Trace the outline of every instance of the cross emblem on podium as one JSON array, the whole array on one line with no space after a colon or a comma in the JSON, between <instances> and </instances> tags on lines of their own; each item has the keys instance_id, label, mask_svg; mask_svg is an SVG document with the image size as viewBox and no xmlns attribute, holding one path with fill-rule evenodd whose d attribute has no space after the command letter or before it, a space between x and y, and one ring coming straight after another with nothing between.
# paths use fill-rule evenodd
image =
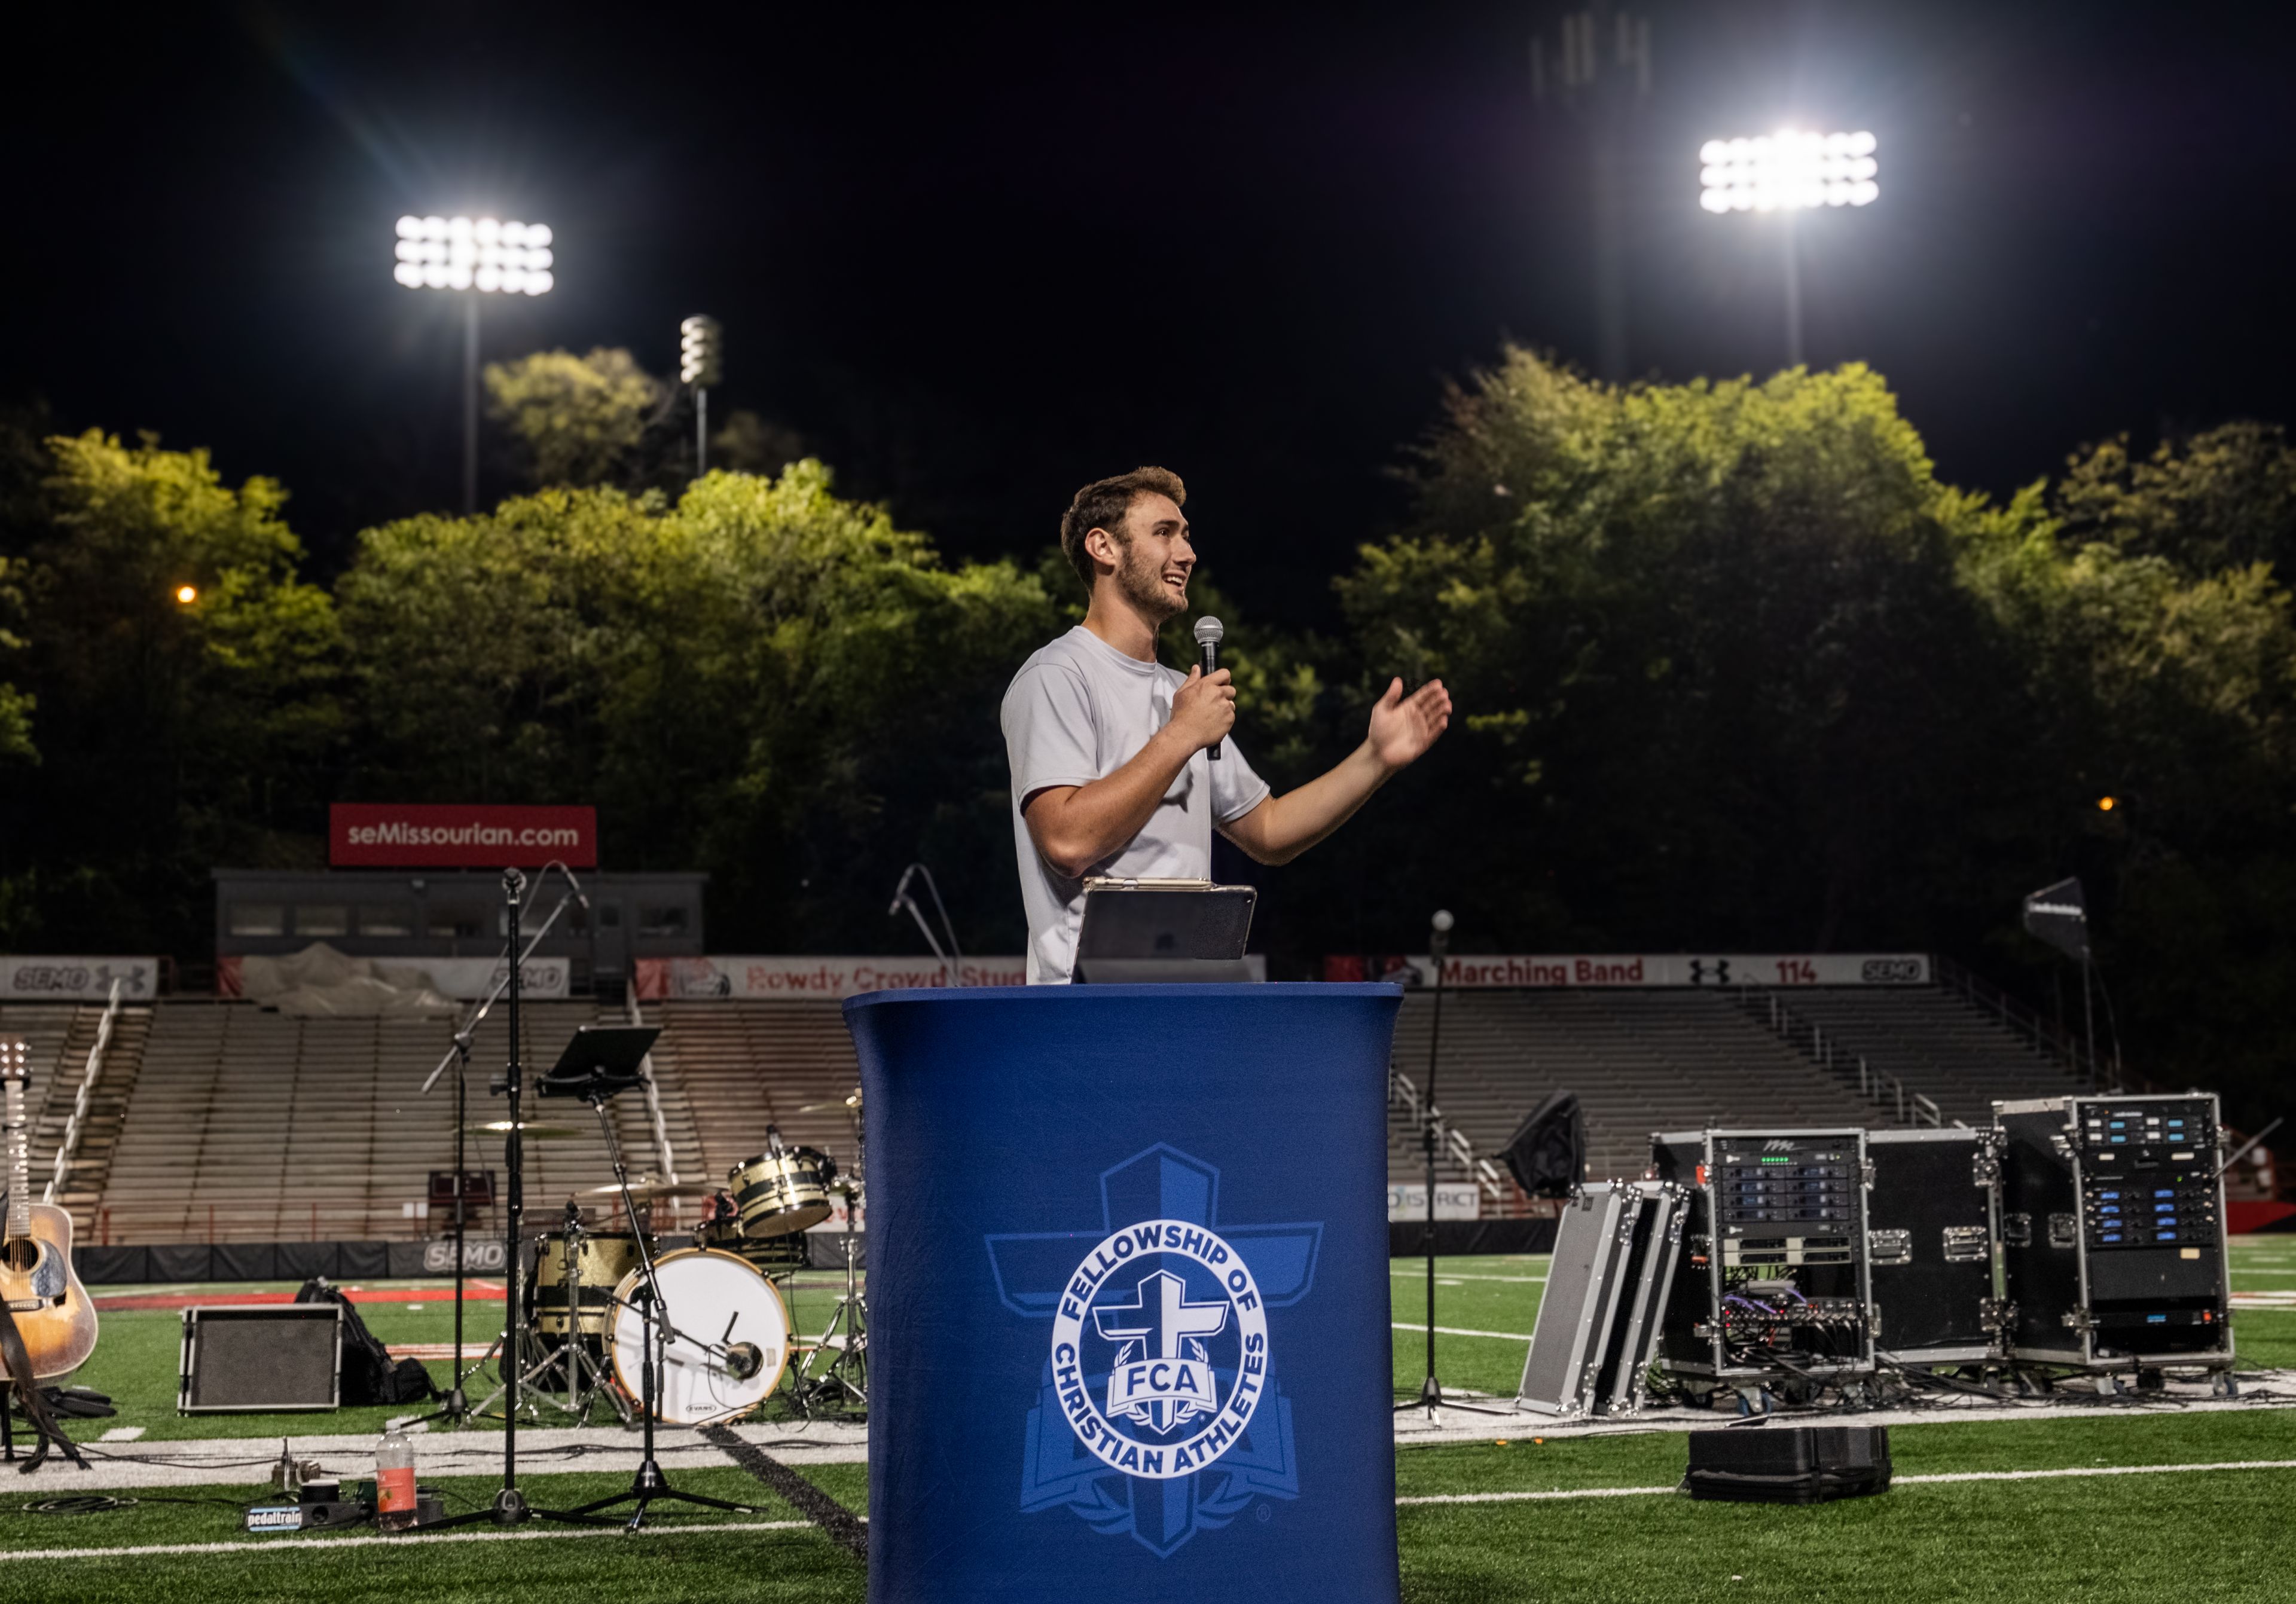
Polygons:
<instances>
[{"instance_id":1,"label":"cross emblem on podium","mask_svg":"<svg viewBox=\"0 0 2296 1604\"><path fill-rule=\"evenodd\" d=\"M1069 1506L1103 1534L1128 1534L1160 1557L1168 1557L1200 1530L1225 1526L1261 1497L1294 1498L1300 1491L1292 1441L1291 1402L1275 1384L1247 1433L1204 1471L1159 1482L1115 1471L1084 1448L1062 1412L1047 1362L1028 1417L1021 1491L1024 1511ZM1100 1176L1101 1217L1097 1227L1065 1232L988 1235L985 1241L1000 1301L1017 1316L1050 1322L1084 1252L1113 1230L1144 1220L1179 1221L1212 1229L1245 1260L1268 1309L1288 1308L1310 1294L1322 1234L1320 1223L1232 1225L1218 1218L1218 1168L1161 1142L1110 1168ZM1180 1279L1158 1271L1137 1283L1137 1301L1095 1308L1098 1333L1110 1340L1154 1342L1158 1358L1180 1358L1182 1340L1217 1335L1228 1313L1224 1304L1191 1304ZM1269 1376L1279 1376L1283 1357L1278 1336ZM1159 1403L1155 1424L1165 1427L1168 1405Z\"/></svg>"}]
</instances>

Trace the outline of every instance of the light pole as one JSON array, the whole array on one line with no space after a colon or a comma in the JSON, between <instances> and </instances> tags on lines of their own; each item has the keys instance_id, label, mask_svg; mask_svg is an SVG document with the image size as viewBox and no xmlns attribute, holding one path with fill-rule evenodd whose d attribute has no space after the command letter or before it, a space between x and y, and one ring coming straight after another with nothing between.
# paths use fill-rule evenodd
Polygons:
<instances>
[{"instance_id":1,"label":"light pole","mask_svg":"<svg viewBox=\"0 0 2296 1604\"><path fill-rule=\"evenodd\" d=\"M554 288L552 232L546 225L499 221L492 217L404 217L398 220L394 278L402 287L454 291L464 297L463 512L468 515L476 511L480 321L480 296L490 293L543 295Z\"/></svg>"},{"instance_id":2,"label":"light pole","mask_svg":"<svg viewBox=\"0 0 2296 1604\"><path fill-rule=\"evenodd\" d=\"M1788 367L1798 366L1803 361L1799 265L1793 217L1800 210L1828 207L1863 207L1878 199L1877 138L1869 131L1820 133L1782 130L1763 137L1709 140L1702 148L1702 208L1717 216L1735 212L1781 213Z\"/></svg>"},{"instance_id":3,"label":"light pole","mask_svg":"<svg viewBox=\"0 0 2296 1604\"><path fill-rule=\"evenodd\" d=\"M680 380L693 388L696 405L696 479L707 473L707 395L709 389L723 381L723 330L716 319L706 315L693 315L681 321Z\"/></svg>"}]
</instances>

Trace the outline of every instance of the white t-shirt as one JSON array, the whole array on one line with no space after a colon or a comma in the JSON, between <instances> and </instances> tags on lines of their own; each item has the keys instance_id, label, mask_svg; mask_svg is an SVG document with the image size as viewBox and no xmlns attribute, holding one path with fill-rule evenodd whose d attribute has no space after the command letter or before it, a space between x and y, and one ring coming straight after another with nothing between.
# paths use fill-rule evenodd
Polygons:
<instances>
[{"instance_id":1,"label":"white t-shirt","mask_svg":"<svg viewBox=\"0 0 2296 1604\"><path fill-rule=\"evenodd\" d=\"M1002 703L1001 719L1011 765L1013 820L1021 888L1029 925L1028 979L1031 985L1070 980L1082 915L1083 880L1062 875L1043 859L1029 834L1021 807L1033 794L1048 787L1085 785L1116 772L1171 718L1174 692L1186 676L1168 667L1128 657L1079 625L1032 655L1018 672ZM1177 776L1162 802L1131 843L1088 871L1099 876L1210 879L1212 830L1248 814L1270 794L1232 740L1226 739L1218 764L1199 749Z\"/></svg>"}]
</instances>

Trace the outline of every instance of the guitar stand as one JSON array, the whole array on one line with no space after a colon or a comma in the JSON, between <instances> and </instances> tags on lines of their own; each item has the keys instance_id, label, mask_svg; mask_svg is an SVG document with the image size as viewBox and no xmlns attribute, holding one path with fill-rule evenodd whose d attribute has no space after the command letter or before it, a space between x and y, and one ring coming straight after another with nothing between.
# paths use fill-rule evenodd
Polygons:
<instances>
[{"instance_id":1,"label":"guitar stand","mask_svg":"<svg viewBox=\"0 0 2296 1604\"><path fill-rule=\"evenodd\" d=\"M61 1449L67 1459L85 1471L91 1468L78 1447L57 1422L41 1397L28 1352L11 1311L0 1303L0 1362L5 1363L10 1379L0 1387L0 1453L7 1462L17 1462L13 1427L13 1411L20 1399L37 1444L19 1466L20 1473L29 1474L46 1461L52 1446Z\"/></svg>"}]
</instances>

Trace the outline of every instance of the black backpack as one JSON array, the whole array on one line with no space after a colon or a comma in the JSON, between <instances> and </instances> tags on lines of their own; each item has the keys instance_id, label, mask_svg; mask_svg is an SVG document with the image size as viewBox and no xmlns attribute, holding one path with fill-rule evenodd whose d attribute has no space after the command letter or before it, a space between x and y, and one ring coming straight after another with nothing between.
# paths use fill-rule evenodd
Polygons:
<instances>
[{"instance_id":1,"label":"black backpack","mask_svg":"<svg viewBox=\"0 0 2296 1604\"><path fill-rule=\"evenodd\" d=\"M351 1300L321 1276L305 1281L294 1300L299 1303L333 1302L341 1311L340 1404L345 1406L394 1404L428 1400L439 1395L423 1363L413 1358L393 1361L385 1346L370 1332Z\"/></svg>"}]
</instances>

